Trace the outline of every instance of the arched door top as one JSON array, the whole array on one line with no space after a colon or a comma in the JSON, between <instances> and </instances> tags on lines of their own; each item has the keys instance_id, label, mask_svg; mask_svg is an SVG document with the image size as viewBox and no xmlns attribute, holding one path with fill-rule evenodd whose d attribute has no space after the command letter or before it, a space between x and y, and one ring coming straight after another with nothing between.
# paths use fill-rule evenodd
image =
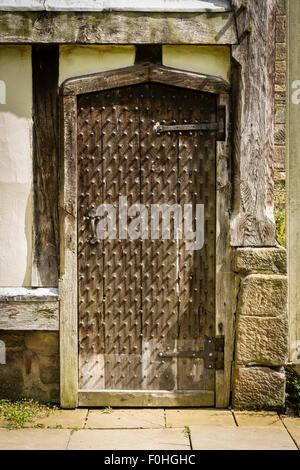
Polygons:
<instances>
[{"instance_id":1,"label":"arched door top","mask_svg":"<svg viewBox=\"0 0 300 470\"><path fill-rule=\"evenodd\" d=\"M61 85L60 94L64 96L76 96L76 95L110 89L122 86L126 86L149 82L164 84L213 94L226 94L230 92L230 83L218 76L202 74L164 66L151 64L143 64L124 68L72 78L67 80Z\"/></svg>"}]
</instances>

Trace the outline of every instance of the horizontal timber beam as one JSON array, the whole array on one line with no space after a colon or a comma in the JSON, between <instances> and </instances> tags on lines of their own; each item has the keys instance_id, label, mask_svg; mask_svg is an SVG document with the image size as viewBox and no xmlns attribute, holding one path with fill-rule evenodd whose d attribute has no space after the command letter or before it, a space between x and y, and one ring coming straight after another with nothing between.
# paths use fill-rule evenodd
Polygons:
<instances>
[{"instance_id":1,"label":"horizontal timber beam","mask_svg":"<svg viewBox=\"0 0 300 470\"><path fill-rule=\"evenodd\" d=\"M116 390L99 391L79 390L79 394L78 406L91 407L119 406L126 407L174 407L178 406L187 407L214 407L215 399L213 391L154 391L128 390L124 391Z\"/></svg>"},{"instance_id":2,"label":"horizontal timber beam","mask_svg":"<svg viewBox=\"0 0 300 470\"><path fill-rule=\"evenodd\" d=\"M18 12L10 12L0 11L0 44L45 43L68 44L199 44L208 44L229 45L237 43L237 34L233 12L221 13L157 13L135 12L31 12L26 11Z\"/></svg>"},{"instance_id":3,"label":"horizontal timber beam","mask_svg":"<svg viewBox=\"0 0 300 470\"><path fill-rule=\"evenodd\" d=\"M7 287L5 288L0 288L0 330L33 331L37 330L42 331L59 331L59 294L57 288L47 288Z\"/></svg>"},{"instance_id":4,"label":"horizontal timber beam","mask_svg":"<svg viewBox=\"0 0 300 470\"><path fill-rule=\"evenodd\" d=\"M59 302L0 302L0 330L6 330L33 331L37 330L44 331L59 331Z\"/></svg>"},{"instance_id":5,"label":"horizontal timber beam","mask_svg":"<svg viewBox=\"0 0 300 470\"><path fill-rule=\"evenodd\" d=\"M141 83L151 82L191 89L203 92L217 94L224 94L229 93L231 88L230 83L219 77L184 71L179 69L171 68L159 65L147 64L142 64L135 66L83 76L66 80L62 85L60 90L60 94L66 96L73 96L85 93L89 93L124 86L128 86Z\"/></svg>"}]
</instances>

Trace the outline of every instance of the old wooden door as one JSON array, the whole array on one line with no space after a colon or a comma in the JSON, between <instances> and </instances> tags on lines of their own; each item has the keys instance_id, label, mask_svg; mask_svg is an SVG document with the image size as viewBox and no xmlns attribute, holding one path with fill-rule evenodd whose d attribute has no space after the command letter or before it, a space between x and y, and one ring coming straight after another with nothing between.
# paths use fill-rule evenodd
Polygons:
<instances>
[{"instance_id":1,"label":"old wooden door","mask_svg":"<svg viewBox=\"0 0 300 470\"><path fill-rule=\"evenodd\" d=\"M216 123L216 96L164 85L148 83L81 95L78 99L78 220L79 390L86 393L90 405L214 406L215 372L215 206L215 149L216 133L211 129L195 130L189 124ZM171 229L170 239L155 238L151 230L151 208L153 204L164 205L193 205L195 218L196 203L204 205L204 247L188 251L184 231L180 240ZM127 198L128 224L134 221L129 208L135 204L144 204L148 211L147 228L142 237L126 238L126 230L119 230L121 197ZM111 238L103 240L98 237L97 226L103 219L98 209L105 203L115 207L109 222L116 222ZM158 123L167 126L182 126L163 129L158 133Z\"/></svg>"}]
</instances>

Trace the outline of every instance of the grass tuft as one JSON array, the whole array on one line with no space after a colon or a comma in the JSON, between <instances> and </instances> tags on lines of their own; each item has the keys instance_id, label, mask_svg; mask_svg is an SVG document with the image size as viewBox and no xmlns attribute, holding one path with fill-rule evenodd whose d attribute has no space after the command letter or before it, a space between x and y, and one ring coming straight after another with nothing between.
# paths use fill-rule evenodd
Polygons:
<instances>
[{"instance_id":1,"label":"grass tuft","mask_svg":"<svg viewBox=\"0 0 300 470\"><path fill-rule=\"evenodd\" d=\"M19 429L24 428L26 423L32 423L37 418L41 418L49 416L50 414L57 407L51 406L53 405L42 404L32 399L24 399L16 401L11 401L7 399L0 399L0 419L8 422L9 428L14 429Z\"/></svg>"},{"instance_id":2,"label":"grass tuft","mask_svg":"<svg viewBox=\"0 0 300 470\"><path fill-rule=\"evenodd\" d=\"M287 393L286 402L287 407L291 409L295 414L296 416L300 417L300 377L293 369L289 367L286 371L287 380L286 393Z\"/></svg>"}]
</instances>

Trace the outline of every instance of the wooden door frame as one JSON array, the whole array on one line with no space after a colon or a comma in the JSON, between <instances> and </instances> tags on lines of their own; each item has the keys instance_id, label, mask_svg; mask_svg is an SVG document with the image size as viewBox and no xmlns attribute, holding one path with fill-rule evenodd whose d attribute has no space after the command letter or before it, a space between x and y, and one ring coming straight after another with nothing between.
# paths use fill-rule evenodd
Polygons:
<instances>
[{"instance_id":1,"label":"wooden door frame","mask_svg":"<svg viewBox=\"0 0 300 470\"><path fill-rule=\"evenodd\" d=\"M59 211L60 219L60 292L61 296L60 307L60 400L62 408L75 408L78 404L78 315L77 292L77 95L149 82L179 87L218 95L218 104L226 109L226 140L216 144L216 170L217 174L216 189L216 277L215 300L216 310L215 321L217 337L225 335L225 366L223 371L216 371L215 407L221 408L229 406L234 335L233 330L233 323L235 304L234 276L231 264L230 228L231 188L230 106L230 84L220 77L190 72L158 65L142 64L126 68L68 79L60 87L61 150Z\"/></svg>"}]
</instances>

